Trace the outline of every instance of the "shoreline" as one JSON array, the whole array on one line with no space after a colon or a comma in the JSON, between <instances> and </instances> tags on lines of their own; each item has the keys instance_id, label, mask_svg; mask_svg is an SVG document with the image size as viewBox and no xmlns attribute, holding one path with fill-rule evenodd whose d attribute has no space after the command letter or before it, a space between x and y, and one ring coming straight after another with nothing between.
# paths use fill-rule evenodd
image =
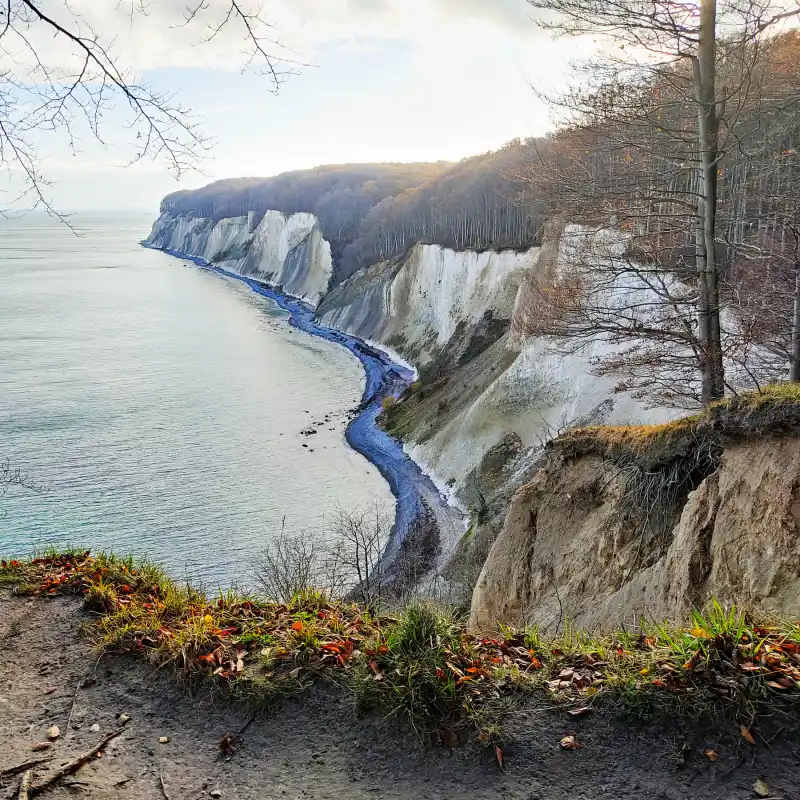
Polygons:
<instances>
[{"instance_id":1,"label":"shoreline","mask_svg":"<svg viewBox=\"0 0 800 800\"><path fill-rule=\"evenodd\" d=\"M356 357L364 369L365 385L361 400L345 430L345 439L349 447L375 466L388 485L395 500L395 516L390 535L383 552L384 566L391 566L402 545L417 525L425 525L435 518L437 530L437 550L443 534L442 525L443 519L460 526L461 511L450 503L431 478L405 450L402 443L390 436L377 425L377 418L381 412L383 399L388 396L397 397L416 379L416 372L410 365L397 363L389 354L377 345L318 323L314 319L316 310L302 299L289 295L262 281L227 270L198 257L180 251L154 246L142 240L141 245L149 249L157 250L223 276L243 282L254 292L273 301L288 314L289 325L308 334L342 346Z\"/></svg>"}]
</instances>

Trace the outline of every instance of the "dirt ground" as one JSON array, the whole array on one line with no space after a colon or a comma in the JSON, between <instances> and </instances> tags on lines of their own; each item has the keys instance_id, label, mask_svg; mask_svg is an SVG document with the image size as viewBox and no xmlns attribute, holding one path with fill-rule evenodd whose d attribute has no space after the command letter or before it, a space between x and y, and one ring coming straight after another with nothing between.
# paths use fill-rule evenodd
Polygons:
<instances>
[{"instance_id":1,"label":"dirt ground","mask_svg":"<svg viewBox=\"0 0 800 800\"><path fill-rule=\"evenodd\" d=\"M800 800L800 734L788 719L762 720L758 745L754 748L737 737L677 724L644 726L613 714L594 714L576 720L562 711L531 709L515 721L516 741L506 748L506 769L501 771L492 754L478 747L427 748L394 721L373 717L357 719L347 701L333 690L320 690L248 725L232 758L226 761L218 744L223 737L241 730L251 715L218 701L193 699L169 677L130 659L97 659L76 633L86 617L77 601L18 598L0 594L0 771L42 754L54 756L50 769L85 751L118 726L118 714L131 716L122 733L104 753L43 797L140 798L144 800L198 800L204 797L269 800L386 798L393 800L428 800L516 798L520 800L593 800L597 798L646 798L652 800L753 798L756 779L764 780L775 798ZM49 726L58 725L62 736L44 754L32 752L31 745L45 740ZM16 796L19 777L0 778L0 798ZM559 747L561 737L574 731L583 748L567 752ZM685 743L692 747L682 766L678 755ZM720 756L713 764L702 753L709 747Z\"/></svg>"}]
</instances>

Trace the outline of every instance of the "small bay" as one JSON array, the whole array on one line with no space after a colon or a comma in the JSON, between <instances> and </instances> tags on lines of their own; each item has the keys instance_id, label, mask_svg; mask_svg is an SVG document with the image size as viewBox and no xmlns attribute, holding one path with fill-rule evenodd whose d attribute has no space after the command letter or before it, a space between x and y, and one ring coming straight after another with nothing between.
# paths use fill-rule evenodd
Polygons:
<instances>
[{"instance_id":1,"label":"small bay","mask_svg":"<svg viewBox=\"0 0 800 800\"><path fill-rule=\"evenodd\" d=\"M0 222L0 458L25 471L45 492L15 489L0 498L0 544L4 553L25 554L43 546L67 544L145 554L167 566L174 574L222 586L247 582L259 550L284 527L288 534L305 530L324 537L337 510L378 503L384 511L394 508L389 489L374 466L348 448L343 436L348 411L358 403L364 385L361 365L346 350L287 326L286 314L242 284L138 245L152 222L152 215L101 216L82 214L70 218L78 236L59 222L35 214ZM300 433L311 426L319 432L308 437Z\"/></svg>"}]
</instances>

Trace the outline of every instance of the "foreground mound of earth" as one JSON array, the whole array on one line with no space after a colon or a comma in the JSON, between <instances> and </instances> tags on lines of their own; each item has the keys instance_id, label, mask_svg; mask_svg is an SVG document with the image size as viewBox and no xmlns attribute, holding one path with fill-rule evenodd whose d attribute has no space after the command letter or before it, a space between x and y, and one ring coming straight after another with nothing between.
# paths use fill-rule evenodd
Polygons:
<instances>
[{"instance_id":1,"label":"foreground mound of earth","mask_svg":"<svg viewBox=\"0 0 800 800\"><path fill-rule=\"evenodd\" d=\"M41 796L183 800L218 797L240 800L374 798L429 800L513 798L524 800L588 800L600 797L633 798L753 798L757 781L776 798L800 798L800 734L777 716L759 723L763 740L755 748L731 732L687 722L642 722L604 712L576 719L557 709L530 707L512 721L514 740L505 748L505 770L500 769L493 754L480 747L429 748L394 720L358 716L342 697L329 690L314 692L301 701L290 701L273 714L253 717L248 711L231 707L223 696L193 698L168 675L128 658L98 658L79 637L79 626L88 619L78 601L60 597L48 601L4 595L0 597L0 773L35 757L54 756L37 777L88 750L129 716L123 731L102 754ZM0 797L17 797L18 776L0 777ZM32 751L32 745L46 740L50 726L59 726L60 736L42 753ZM581 749L564 751L558 742L573 733ZM235 749L226 756L220 746L222 740L238 733ZM709 749L718 755L714 762L702 753Z\"/></svg>"}]
</instances>

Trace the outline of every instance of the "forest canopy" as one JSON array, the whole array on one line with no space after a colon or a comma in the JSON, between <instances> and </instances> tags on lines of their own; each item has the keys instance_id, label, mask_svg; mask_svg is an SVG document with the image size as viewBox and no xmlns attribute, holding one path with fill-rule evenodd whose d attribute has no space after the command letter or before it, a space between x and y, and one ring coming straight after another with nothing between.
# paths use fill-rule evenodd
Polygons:
<instances>
[{"instance_id":1,"label":"forest canopy","mask_svg":"<svg viewBox=\"0 0 800 800\"><path fill-rule=\"evenodd\" d=\"M162 211L217 219L254 213L258 222L268 209L285 213L310 212L318 217L323 234L330 243L339 281L361 268L398 255L417 242L447 246L458 249L523 248L536 244L540 221L529 205L521 200L520 187L511 177L521 162L519 140L502 149L458 162L357 164L323 166L308 170L288 172L271 178L243 178L218 181L200 189L173 193L162 200Z\"/></svg>"}]
</instances>

